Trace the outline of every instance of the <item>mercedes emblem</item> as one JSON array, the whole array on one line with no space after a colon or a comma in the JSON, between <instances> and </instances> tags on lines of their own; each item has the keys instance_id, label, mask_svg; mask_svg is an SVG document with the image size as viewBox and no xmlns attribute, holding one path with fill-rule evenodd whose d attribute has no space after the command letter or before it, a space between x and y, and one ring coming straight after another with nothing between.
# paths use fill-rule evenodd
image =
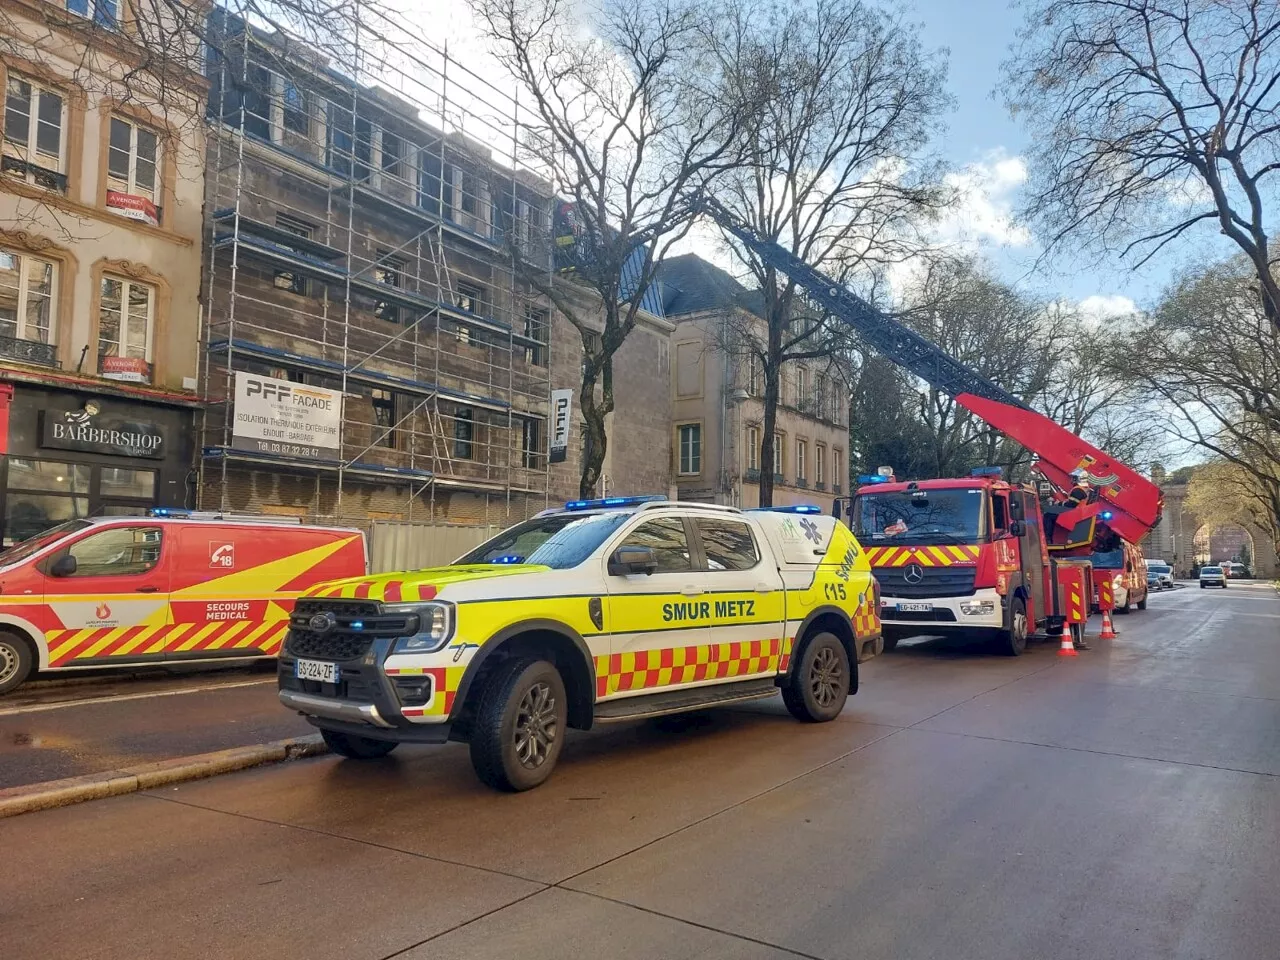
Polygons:
<instances>
[{"instance_id":1,"label":"mercedes emblem","mask_svg":"<svg viewBox=\"0 0 1280 960\"><path fill-rule=\"evenodd\" d=\"M309 629L316 633L322 634L327 633L335 627L337 622L333 614L327 611L318 613L312 616L308 622Z\"/></svg>"},{"instance_id":2,"label":"mercedes emblem","mask_svg":"<svg viewBox=\"0 0 1280 960\"><path fill-rule=\"evenodd\" d=\"M913 584L917 584L923 581L924 577L924 569L918 564L912 564L906 568L904 575L904 580L908 583Z\"/></svg>"}]
</instances>

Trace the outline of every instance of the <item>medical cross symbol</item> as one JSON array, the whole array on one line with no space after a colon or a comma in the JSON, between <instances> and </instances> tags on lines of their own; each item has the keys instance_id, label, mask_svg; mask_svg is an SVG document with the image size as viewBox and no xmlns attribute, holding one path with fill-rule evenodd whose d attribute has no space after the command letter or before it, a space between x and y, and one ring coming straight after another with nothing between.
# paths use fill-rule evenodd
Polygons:
<instances>
[{"instance_id":1,"label":"medical cross symbol","mask_svg":"<svg viewBox=\"0 0 1280 960\"><path fill-rule=\"evenodd\" d=\"M800 524L807 539L811 540L816 544L821 544L821 535L817 526L813 521L806 518L801 520Z\"/></svg>"}]
</instances>

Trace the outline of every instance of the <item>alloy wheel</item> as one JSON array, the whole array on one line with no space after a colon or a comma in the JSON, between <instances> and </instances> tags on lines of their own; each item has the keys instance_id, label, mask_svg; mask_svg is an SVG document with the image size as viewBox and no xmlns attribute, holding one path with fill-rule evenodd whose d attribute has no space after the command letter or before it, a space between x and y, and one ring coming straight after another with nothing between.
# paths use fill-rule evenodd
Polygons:
<instances>
[{"instance_id":1,"label":"alloy wheel","mask_svg":"<svg viewBox=\"0 0 1280 960\"><path fill-rule=\"evenodd\" d=\"M555 699L549 684L536 683L527 690L518 705L514 730L514 743L517 758L524 767L532 769L540 766L547 760L558 734Z\"/></svg>"},{"instance_id":2,"label":"alloy wheel","mask_svg":"<svg viewBox=\"0 0 1280 960\"><path fill-rule=\"evenodd\" d=\"M835 702L841 689L843 670L835 650L829 646L825 646L816 652L810 672L810 683L814 701L821 707L827 707Z\"/></svg>"}]
</instances>

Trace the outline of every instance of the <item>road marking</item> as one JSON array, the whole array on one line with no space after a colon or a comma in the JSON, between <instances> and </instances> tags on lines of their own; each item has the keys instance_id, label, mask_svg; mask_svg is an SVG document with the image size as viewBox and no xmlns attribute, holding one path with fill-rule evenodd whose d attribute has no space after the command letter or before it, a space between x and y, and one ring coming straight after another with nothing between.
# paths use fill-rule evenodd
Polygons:
<instances>
[{"instance_id":1,"label":"road marking","mask_svg":"<svg viewBox=\"0 0 1280 960\"><path fill-rule=\"evenodd\" d=\"M209 692L278 682L275 677L261 679L160 691L114 695L76 700L70 700L8 708L0 708L0 717L42 712L80 706L129 701L158 697L164 697Z\"/></svg>"}]
</instances>

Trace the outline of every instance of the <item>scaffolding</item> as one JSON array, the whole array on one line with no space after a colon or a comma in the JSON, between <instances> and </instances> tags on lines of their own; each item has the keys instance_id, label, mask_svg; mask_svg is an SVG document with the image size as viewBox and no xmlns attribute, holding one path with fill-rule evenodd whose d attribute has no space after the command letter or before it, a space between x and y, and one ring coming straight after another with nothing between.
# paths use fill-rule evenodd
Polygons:
<instances>
[{"instance_id":1,"label":"scaffolding","mask_svg":"<svg viewBox=\"0 0 1280 960\"><path fill-rule=\"evenodd\" d=\"M549 499L548 436L551 305L529 279L551 273L551 190L520 162L520 103L426 40L386 44L386 24L371 32L378 40L362 47L359 28L336 55L251 26L215 6L209 34L219 38L209 58L210 95L206 209L209 229L200 387L205 407L197 497L204 508L284 513L346 523L382 520L503 524L545 507ZM343 397L338 449L297 455L243 443L235 428L235 376L239 371L339 391Z\"/></svg>"}]
</instances>

